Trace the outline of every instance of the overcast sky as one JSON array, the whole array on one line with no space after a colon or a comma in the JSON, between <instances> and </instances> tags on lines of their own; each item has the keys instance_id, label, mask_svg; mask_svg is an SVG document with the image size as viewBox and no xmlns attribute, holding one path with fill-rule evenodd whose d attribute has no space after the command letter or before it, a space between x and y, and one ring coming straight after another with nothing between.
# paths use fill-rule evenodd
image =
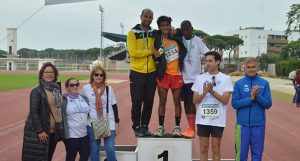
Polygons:
<instances>
[{"instance_id":1,"label":"overcast sky","mask_svg":"<svg viewBox=\"0 0 300 161\"><path fill-rule=\"evenodd\" d=\"M156 20L161 15L171 16L173 20L172 25L178 27L182 21L187 19L191 21L195 29L200 29L211 35L218 34L223 34L227 31L237 30L241 27L259 27L263 26L267 29L280 30L285 30L286 26L286 14L289 10L291 5L300 1L296 0L174 0L99 0L95 1L44 6L41 10L22 26L18 30L18 49L23 48L31 48L41 50L46 48L65 49L86 49L100 46L100 16L99 5L101 4L104 8L104 32L121 33L120 23L124 23L124 33L126 34L135 24L140 23L140 14L143 8L151 8L154 12L154 18L151 26L157 29ZM13 28L17 27L28 18L37 10L44 5L44 0L0 0L0 40L6 37L6 28ZM6 40L0 44L0 49L6 50ZM110 41L104 40L104 47L113 43Z\"/></svg>"}]
</instances>

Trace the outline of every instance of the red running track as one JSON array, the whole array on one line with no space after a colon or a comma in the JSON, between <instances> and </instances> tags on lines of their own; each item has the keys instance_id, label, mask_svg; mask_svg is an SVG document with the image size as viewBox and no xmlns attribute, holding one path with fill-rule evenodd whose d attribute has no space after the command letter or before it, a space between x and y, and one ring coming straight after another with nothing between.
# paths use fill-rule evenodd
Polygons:
<instances>
[{"instance_id":1,"label":"red running track","mask_svg":"<svg viewBox=\"0 0 300 161\"><path fill-rule=\"evenodd\" d=\"M273 98L273 106L267 113L266 137L265 142L265 148L263 156L263 161L297 161L300 157L300 108L296 108L290 104ZM0 155L1 161L20 161L21 159L22 143L24 123L29 110L29 94L32 89L23 89L6 92L0 92ZM109 79L121 79L126 81L119 83L111 84L114 89L117 98L119 109L119 113L121 121L120 126L121 133L117 138L117 144L122 145L136 145L136 139L131 128L131 102L129 88L128 74L109 73ZM227 126L224 131L224 135L222 141L221 150L223 159L234 159L235 115L235 111L228 104L227 119ZM171 92L169 92L167 107L167 114L165 124L167 132L171 131L174 125L174 110L172 100ZM149 126L150 130L154 131L158 125L158 116L157 112L158 102L158 97L156 93L155 99L151 122ZM61 161L65 160L64 144L59 143L54 155L53 161ZM197 136L193 141L193 158L199 158L199 140ZM188 126L183 112L182 116L181 127L183 131ZM88 75L88 73L77 73L79 74ZM211 159L211 153L209 155Z\"/></svg>"}]
</instances>

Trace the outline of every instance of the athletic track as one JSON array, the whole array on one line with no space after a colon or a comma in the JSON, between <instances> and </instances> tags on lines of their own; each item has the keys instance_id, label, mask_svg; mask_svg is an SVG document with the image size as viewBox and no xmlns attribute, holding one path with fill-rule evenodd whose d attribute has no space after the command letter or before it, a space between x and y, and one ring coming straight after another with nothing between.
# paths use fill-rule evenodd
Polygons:
<instances>
[{"instance_id":1,"label":"athletic track","mask_svg":"<svg viewBox=\"0 0 300 161\"><path fill-rule=\"evenodd\" d=\"M265 148L263 156L264 161L300 161L300 108L296 108L289 103L278 100L273 98L273 106L267 113L267 122L266 129ZM0 92L0 161L20 161L22 148L24 123L29 110L29 96L31 89L23 89L7 92ZM109 79L118 80L125 80L117 83L112 80L110 84L114 89L118 102L120 119L121 119L120 126L121 133L117 138L117 144L122 145L136 145L136 139L131 128L131 117L130 119L131 102L129 88L128 74L121 73L110 73L108 77ZM227 107L227 123L222 141L221 150L222 159L233 159L234 157L235 120L235 112L229 104ZM167 112L165 124L167 133L171 131L174 125L174 110L172 100L171 92L169 92L167 107ZM158 127L158 117L157 113L158 101L158 95L156 94L155 99L151 122L149 126L150 130L153 131ZM65 160L64 144L60 142L58 145L54 155L53 161L61 161ZM197 137L193 139L193 158L198 159L199 157L199 139ZM181 125L183 131L187 126L185 115L183 109ZM70 74L78 74L87 75L90 73L73 73ZM211 153L209 153L209 158L211 158ZM81 83L81 88L84 83Z\"/></svg>"}]
</instances>

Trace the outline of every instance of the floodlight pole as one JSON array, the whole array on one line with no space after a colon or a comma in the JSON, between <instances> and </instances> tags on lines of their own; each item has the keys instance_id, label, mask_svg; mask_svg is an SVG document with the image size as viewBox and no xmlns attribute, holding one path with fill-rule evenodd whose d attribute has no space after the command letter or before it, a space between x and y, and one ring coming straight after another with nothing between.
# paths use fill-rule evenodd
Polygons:
<instances>
[{"instance_id":1,"label":"floodlight pole","mask_svg":"<svg viewBox=\"0 0 300 161\"><path fill-rule=\"evenodd\" d=\"M102 34L103 30L103 18L104 16L103 15L104 9L102 5L99 5L99 10L101 13L101 28L100 32L101 30L100 35L100 51L99 60L99 64L101 62L102 54L103 40Z\"/></svg>"},{"instance_id":2,"label":"floodlight pole","mask_svg":"<svg viewBox=\"0 0 300 161\"><path fill-rule=\"evenodd\" d=\"M122 23L120 23L121 31L122 35L124 35L124 24Z\"/></svg>"}]
</instances>

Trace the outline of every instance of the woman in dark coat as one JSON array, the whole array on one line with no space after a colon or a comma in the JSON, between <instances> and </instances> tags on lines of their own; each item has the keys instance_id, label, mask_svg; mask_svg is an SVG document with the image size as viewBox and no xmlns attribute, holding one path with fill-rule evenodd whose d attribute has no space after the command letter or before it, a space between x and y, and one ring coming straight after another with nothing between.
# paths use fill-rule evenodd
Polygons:
<instances>
[{"instance_id":1,"label":"woman in dark coat","mask_svg":"<svg viewBox=\"0 0 300 161\"><path fill-rule=\"evenodd\" d=\"M55 66L52 63L48 62L44 63L39 72L39 85L31 91L30 98L30 110L25 124L24 133L23 143L22 158L23 161L51 161L57 143L63 131L61 112L61 108L62 98L60 90L60 86L56 83L58 75L58 72Z\"/></svg>"}]
</instances>

